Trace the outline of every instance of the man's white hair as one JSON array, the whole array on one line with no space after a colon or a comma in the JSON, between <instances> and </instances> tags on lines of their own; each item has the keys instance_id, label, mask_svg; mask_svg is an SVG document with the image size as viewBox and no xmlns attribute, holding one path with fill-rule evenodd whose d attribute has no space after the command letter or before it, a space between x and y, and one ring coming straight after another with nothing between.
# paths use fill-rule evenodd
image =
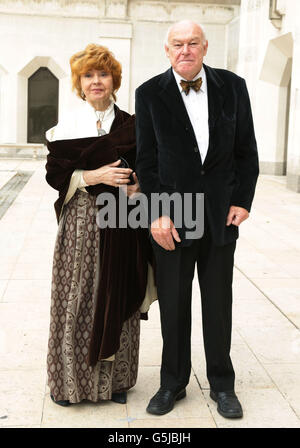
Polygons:
<instances>
[{"instance_id":1,"label":"man's white hair","mask_svg":"<svg viewBox=\"0 0 300 448\"><path fill-rule=\"evenodd\" d=\"M164 41L164 45L169 46L169 37L170 33L174 27L180 24L184 24L184 23L188 24L188 23L192 25L192 24L196 25L200 28L201 28L203 35L203 45L205 45L207 41L205 31L203 26L194 21L190 20L184 20L176 22L169 27L166 33Z\"/></svg>"}]
</instances>

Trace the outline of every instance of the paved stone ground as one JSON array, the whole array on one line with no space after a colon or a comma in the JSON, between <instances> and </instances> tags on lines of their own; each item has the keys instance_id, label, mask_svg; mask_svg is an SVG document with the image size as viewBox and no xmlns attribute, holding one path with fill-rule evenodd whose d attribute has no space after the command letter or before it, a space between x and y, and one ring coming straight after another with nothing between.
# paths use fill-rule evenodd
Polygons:
<instances>
[{"instance_id":1,"label":"paved stone ground","mask_svg":"<svg viewBox=\"0 0 300 448\"><path fill-rule=\"evenodd\" d=\"M205 373L205 362L202 342L200 298L197 282L194 283L192 357L193 367L186 398L178 403L172 412L162 417L150 416L145 410L148 401L158 388L161 350L160 324L157 303L153 304L149 314L149 320L142 323L139 375L137 385L129 392L127 406L110 402L98 404L84 403L66 408L59 407L51 401L46 383L46 356L49 320L50 279L56 224L53 205L57 193L45 183L44 161L30 160L0 160L0 189L17 171L34 173L0 220L0 427L48 428L52 427L165 428L300 428L300 306L300 195L285 189L285 177L260 176L256 197L250 219L242 225L235 261L232 357L236 372L236 390L244 408L244 419L233 421L224 419L217 413L215 404L209 397L209 389Z\"/></svg>"}]
</instances>

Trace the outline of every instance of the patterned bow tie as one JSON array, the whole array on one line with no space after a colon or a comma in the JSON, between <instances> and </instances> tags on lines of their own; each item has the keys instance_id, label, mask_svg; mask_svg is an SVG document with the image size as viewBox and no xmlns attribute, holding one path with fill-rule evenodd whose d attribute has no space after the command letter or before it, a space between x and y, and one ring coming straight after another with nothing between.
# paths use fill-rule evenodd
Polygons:
<instances>
[{"instance_id":1,"label":"patterned bow tie","mask_svg":"<svg viewBox=\"0 0 300 448\"><path fill-rule=\"evenodd\" d=\"M202 85L202 79L201 77L194 81L189 81L181 80L180 83L181 86L186 95L188 95L191 87L193 89L197 92L199 91Z\"/></svg>"}]
</instances>

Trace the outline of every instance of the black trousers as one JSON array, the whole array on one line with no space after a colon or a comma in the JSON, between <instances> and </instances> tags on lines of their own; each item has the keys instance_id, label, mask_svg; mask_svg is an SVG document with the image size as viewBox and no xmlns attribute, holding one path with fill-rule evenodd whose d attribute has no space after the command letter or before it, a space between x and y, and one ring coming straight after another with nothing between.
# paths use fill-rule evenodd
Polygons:
<instances>
[{"instance_id":1,"label":"black trousers","mask_svg":"<svg viewBox=\"0 0 300 448\"><path fill-rule=\"evenodd\" d=\"M151 238L156 260L157 289L160 309L163 344L161 371L161 386L177 392L188 384L191 370L191 307L192 285L196 262L201 295L202 313L202 323L207 372L207 377L211 388L216 391L226 391L234 388L234 381L235 375L230 356L232 321L232 284L234 257L236 242L220 247L214 245L207 227L202 238L194 241L190 247L178 247L173 251L166 251Z\"/></svg>"}]
</instances>

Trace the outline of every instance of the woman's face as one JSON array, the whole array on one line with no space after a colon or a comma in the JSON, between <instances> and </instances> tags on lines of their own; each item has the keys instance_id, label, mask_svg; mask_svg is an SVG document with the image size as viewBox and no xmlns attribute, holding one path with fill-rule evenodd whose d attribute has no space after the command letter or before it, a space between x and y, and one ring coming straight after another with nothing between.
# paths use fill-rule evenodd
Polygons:
<instances>
[{"instance_id":1,"label":"woman's face","mask_svg":"<svg viewBox=\"0 0 300 448\"><path fill-rule=\"evenodd\" d=\"M92 69L80 76L81 86L82 90L85 95L87 101L92 104L103 103L108 102L113 91L113 79L111 73L107 72L103 70Z\"/></svg>"}]
</instances>

